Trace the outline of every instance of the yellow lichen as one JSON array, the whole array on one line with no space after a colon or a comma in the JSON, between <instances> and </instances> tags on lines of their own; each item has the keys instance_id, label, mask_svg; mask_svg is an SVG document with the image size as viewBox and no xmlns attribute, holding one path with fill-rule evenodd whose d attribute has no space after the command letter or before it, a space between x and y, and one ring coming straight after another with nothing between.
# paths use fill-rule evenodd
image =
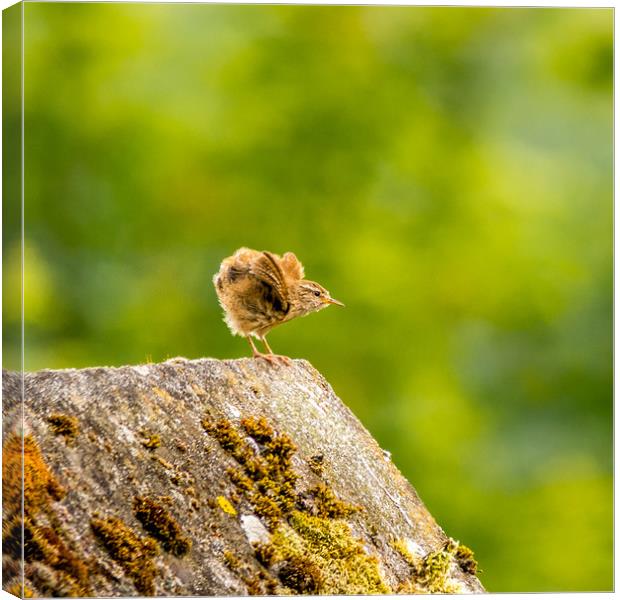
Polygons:
<instances>
[{"instance_id":1,"label":"yellow lichen","mask_svg":"<svg viewBox=\"0 0 620 600\"><path fill-rule=\"evenodd\" d=\"M235 516L237 515L237 511L228 500L228 499L223 496L217 496L217 502L222 511L230 515Z\"/></svg>"}]
</instances>

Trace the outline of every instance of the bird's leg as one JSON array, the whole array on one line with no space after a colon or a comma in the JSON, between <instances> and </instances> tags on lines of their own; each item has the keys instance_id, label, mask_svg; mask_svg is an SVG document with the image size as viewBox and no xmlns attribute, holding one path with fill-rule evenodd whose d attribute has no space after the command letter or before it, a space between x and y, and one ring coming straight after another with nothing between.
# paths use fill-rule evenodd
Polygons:
<instances>
[{"instance_id":1,"label":"bird's leg","mask_svg":"<svg viewBox=\"0 0 620 600\"><path fill-rule=\"evenodd\" d=\"M274 354L272 350L267 341L265 336L261 336L260 339L264 345L268 353L273 355Z\"/></svg>"},{"instance_id":2,"label":"bird's leg","mask_svg":"<svg viewBox=\"0 0 620 600\"><path fill-rule=\"evenodd\" d=\"M288 357L274 354L272 350L267 341L265 336L260 336L259 340L260 339L264 345L269 355L274 357L275 359L283 362L284 364L289 365L291 364L291 359Z\"/></svg>"},{"instance_id":3,"label":"bird's leg","mask_svg":"<svg viewBox=\"0 0 620 600\"><path fill-rule=\"evenodd\" d=\"M251 346L254 358L262 358L273 364L276 360L275 354L274 356L273 353L267 354L261 353L256 347L250 335L249 334L246 338Z\"/></svg>"}]
</instances>

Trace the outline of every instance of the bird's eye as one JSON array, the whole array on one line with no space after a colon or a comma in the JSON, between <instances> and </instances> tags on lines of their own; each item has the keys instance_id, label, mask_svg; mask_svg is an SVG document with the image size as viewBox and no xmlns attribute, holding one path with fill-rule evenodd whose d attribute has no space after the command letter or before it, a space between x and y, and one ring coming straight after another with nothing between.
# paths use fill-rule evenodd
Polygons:
<instances>
[{"instance_id":1,"label":"bird's eye","mask_svg":"<svg viewBox=\"0 0 620 600\"><path fill-rule=\"evenodd\" d=\"M317 297L320 297L321 293L320 291L314 291L314 295Z\"/></svg>"}]
</instances>

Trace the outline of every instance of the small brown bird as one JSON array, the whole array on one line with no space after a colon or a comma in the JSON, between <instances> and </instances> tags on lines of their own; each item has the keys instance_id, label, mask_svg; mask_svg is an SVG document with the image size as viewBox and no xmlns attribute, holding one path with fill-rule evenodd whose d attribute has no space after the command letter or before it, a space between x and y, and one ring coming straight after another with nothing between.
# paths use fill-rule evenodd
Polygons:
<instances>
[{"instance_id":1,"label":"small brown bird","mask_svg":"<svg viewBox=\"0 0 620 600\"><path fill-rule=\"evenodd\" d=\"M254 357L265 358L271 362L278 359L288 363L289 358L275 355L265 339L266 334L276 326L295 318L321 310L330 304L345 305L330 296L329 292L317 283L304 279L304 268L293 252L287 252L281 257L270 252L241 248L232 255L222 261L219 271L213 279L217 295L225 314L225 321L233 334L246 337L251 345ZM252 335L262 341L268 354L261 353L256 347L251 337Z\"/></svg>"}]
</instances>

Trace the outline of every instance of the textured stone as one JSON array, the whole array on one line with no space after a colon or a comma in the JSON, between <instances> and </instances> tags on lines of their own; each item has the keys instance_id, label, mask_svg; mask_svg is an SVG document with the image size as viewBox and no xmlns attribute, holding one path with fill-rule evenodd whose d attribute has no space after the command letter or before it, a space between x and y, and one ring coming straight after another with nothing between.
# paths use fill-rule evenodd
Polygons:
<instances>
[{"instance_id":1,"label":"textured stone","mask_svg":"<svg viewBox=\"0 0 620 600\"><path fill-rule=\"evenodd\" d=\"M231 481L229 470L240 465L203 426L203 419L227 421L238 431L248 451L259 456L259 444L248 436L239 422L245 417L264 418L277 434L286 434L296 446L291 465L298 477L294 489L299 495L298 511L310 510L303 492L324 483L340 501L363 508L346 518L352 534L376 564L388 589L398 590L411 575L411 566L395 549L395 540L404 540L420 555L441 550L448 539L407 481L321 375L306 361L296 360L288 367L251 359L225 361L173 359L162 364L25 373L24 381L24 434L37 444L46 466L64 492L49 498L42 507L24 507L36 527L54 529L61 540L52 541L52 550L62 541L87 568L88 580L78 581L79 565L71 568L43 553L35 554L26 567L26 585L44 596L71 586L83 595L114 596L138 595L137 587L159 595L244 595L250 593L291 592L278 581L278 570L259 563L250 540L267 539L269 524L259 517L241 489ZM92 519L98 519L100 530L106 519L120 519L130 532L133 548L145 547L145 556L132 555L124 562L113 552L114 539L106 541L94 534ZM4 443L21 428L20 374L3 372ZM476 577L455 567L449 573L459 591L484 592ZM52 415L70 417L77 426L76 436L59 435L48 418ZM158 519L147 527L135 515L136 498L149 498L149 509ZM16 583L15 557L5 556L5 590ZM152 581L140 580L140 565L152 568ZM11 519L15 506L5 506L4 521Z\"/></svg>"}]
</instances>

